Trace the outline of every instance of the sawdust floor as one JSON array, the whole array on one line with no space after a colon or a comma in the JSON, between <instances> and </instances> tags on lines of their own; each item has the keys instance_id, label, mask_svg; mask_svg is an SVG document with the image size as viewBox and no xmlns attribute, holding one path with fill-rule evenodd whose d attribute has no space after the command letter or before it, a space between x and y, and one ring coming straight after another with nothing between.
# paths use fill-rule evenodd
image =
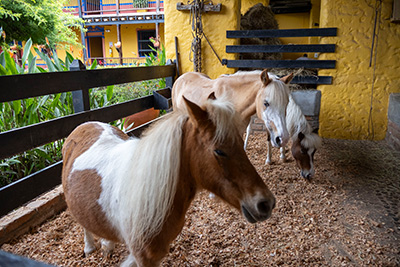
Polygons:
<instances>
[{"instance_id":1,"label":"sawdust floor","mask_svg":"<svg viewBox=\"0 0 400 267\"><path fill-rule=\"evenodd\" d=\"M257 133L251 136L248 151L249 157L277 199L277 206L270 220L254 225L250 224L235 210L218 200L208 198L208 192L202 192L198 194L187 214L186 224L182 232L171 245L169 253L162 262L162 266L272 266L277 265L302 266L306 265L321 266L364 266L368 265L387 266L400 266L400 153L389 148L384 141L377 142L325 139L322 147L316 154L316 176L310 183L299 177L299 172L290 156L287 164L278 162L278 150L274 151L274 165L264 166L265 154L265 133ZM59 266L114 266L119 264L128 253L124 245L117 245L114 255L105 258L99 250L86 259L83 255L83 236L81 227L75 223L67 211L20 238L1 247L3 250Z\"/></svg>"}]
</instances>

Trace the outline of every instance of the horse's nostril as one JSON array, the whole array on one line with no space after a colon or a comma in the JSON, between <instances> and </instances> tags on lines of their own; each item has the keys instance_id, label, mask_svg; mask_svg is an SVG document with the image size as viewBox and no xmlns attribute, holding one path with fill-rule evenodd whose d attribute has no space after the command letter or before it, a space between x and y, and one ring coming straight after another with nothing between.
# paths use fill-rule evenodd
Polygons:
<instances>
[{"instance_id":1,"label":"horse's nostril","mask_svg":"<svg viewBox=\"0 0 400 267\"><path fill-rule=\"evenodd\" d=\"M272 201L274 201L271 206L270 203L270 202L266 200L262 201L260 201L257 205L257 207L258 211L262 214L266 214L270 212L273 208L275 205L275 200ZM271 207L272 205L272 209Z\"/></svg>"},{"instance_id":2,"label":"horse's nostril","mask_svg":"<svg viewBox=\"0 0 400 267\"><path fill-rule=\"evenodd\" d=\"M281 144L281 138L280 137L276 137L276 144L280 146Z\"/></svg>"}]
</instances>

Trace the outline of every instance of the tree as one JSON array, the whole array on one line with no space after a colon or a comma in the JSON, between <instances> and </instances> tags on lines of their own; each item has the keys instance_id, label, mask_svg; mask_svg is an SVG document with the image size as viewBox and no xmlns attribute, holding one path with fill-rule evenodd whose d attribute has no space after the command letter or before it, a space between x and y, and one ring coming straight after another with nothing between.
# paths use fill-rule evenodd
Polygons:
<instances>
[{"instance_id":1,"label":"tree","mask_svg":"<svg viewBox=\"0 0 400 267\"><path fill-rule=\"evenodd\" d=\"M53 47L56 44L65 43L79 45L76 34L73 29L82 27L82 20L70 14L63 12L63 7L67 0L60 1L58 0L0 0L0 26L6 34L5 42L1 37L0 46L15 40L25 41L31 38L34 44L46 44L46 36Z\"/></svg>"}]
</instances>

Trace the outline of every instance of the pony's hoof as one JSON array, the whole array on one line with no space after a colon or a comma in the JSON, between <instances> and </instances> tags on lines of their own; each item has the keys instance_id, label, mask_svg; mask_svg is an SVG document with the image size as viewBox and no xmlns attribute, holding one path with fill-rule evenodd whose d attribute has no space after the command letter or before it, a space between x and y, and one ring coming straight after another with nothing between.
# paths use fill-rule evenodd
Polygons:
<instances>
[{"instance_id":1,"label":"pony's hoof","mask_svg":"<svg viewBox=\"0 0 400 267\"><path fill-rule=\"evenodd\" d=\"M212 193L209 193L209 197L210 199L214 199L215 197L216 196Z\"/></svg>"},{"instance_id":2,"label":"pony's hoof","mask_svg":"<svg viewBox=\"0 0 400 267\"><path fill-rule=\"evenodd\" d=\"M103 239L101 241L101 248L103 256L108 258L111 257L111 256L113 252L115 247L115 243L114 242Z\"/></svg>"},{"instance_id":3,"label":"pony's hoof","mask_svg":"<svg viewBox=\"0 0 400 267\"><path fill-rule=\"evenodd\" d=\"M273 164L272 161L268 160L266 160L264 165L272 165Z\"/></svg>"},{"instance_id":4,"label":"pony's hoof","mask_svg":"<svg viewBox=\"0 0 400 267\"><path fill-rule=\"evenodd\" d=\"M96 247L92 247L88 248L85 247L84 252L84 257L86 258L90 256L90 254L92 254L96 249Z\"/></svg>"}]
</instances>

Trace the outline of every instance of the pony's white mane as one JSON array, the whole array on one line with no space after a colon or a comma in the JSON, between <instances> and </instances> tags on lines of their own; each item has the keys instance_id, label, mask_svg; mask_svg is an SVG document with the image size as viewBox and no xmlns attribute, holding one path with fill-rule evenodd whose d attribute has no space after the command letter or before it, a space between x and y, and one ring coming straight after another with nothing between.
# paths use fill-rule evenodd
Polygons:
<instances>
[{"instance_id":1,"label":"pony's white mane","mask_svg":"<svg viewBox=\"0 0 400 267\"><path fill-rule=\"evenodd\" d=\"M286 120L287 128L292 139L296 139L301 131L305 136L301 143L305 148L314 148L316 149L320 147L322 143L322 141L318 134L312 132L312 128L306 119L299 106L295 102L292 96L289 94L289 103L287 107L287 111Z\"/></svg>"},{"instance_id":2,"label":"pony's white mane","mask_svg":"<svg viewBox=\"0 0 400 267\"><path fill-rule=\"evenodd\" d=\"M171 209L176 191L179 173L181 149L182 128L188 117L185 111L176 111L166 115L145 132L135 148L135 152L129 161L131 164L128 175L121 188L121 195L126 196L126 200L121 199L124 203L126 215L121 214L124 218L123 222L124 226L123 229L129 229L130 232L123 238L128 239L129 244L136 244L136 249L143 249L147 241L153 236L160 232L164 221ZM236 118L234 109L232 104L222 97L216 100L208 100L204 107L208 111L209 117L216 127L215 142L219 142L226 138L233 138L236 130L235 125Z\"/></svg>"},{"instance_id":3,"label":"pony's white mane","mask_svg":"<svg viewBox=\"0 0 400 267\"><path fill-rule=\"evenodd\" d=\"M276 105L277 109L280 107L284 109L288 103L289 102L289 98L290 92L289 88L284 82L280 81L278 76L268 73L269 77L272 81L267 85L266 90L268 88L267 93L271 102L275 105ZM271 87L275 87L274 91L273 89L272 91Z\"/></svg>"}]
</instances>

